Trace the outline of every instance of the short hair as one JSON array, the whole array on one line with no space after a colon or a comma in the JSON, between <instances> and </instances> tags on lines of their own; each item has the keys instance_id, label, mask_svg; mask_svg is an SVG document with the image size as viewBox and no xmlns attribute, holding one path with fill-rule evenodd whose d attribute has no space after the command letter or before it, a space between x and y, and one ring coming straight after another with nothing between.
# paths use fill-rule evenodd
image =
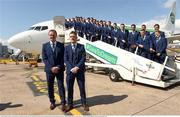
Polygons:
<instances>
[{"instance_id":1,"label":"short hair","mask_svg":"<svg viewBox=\"0 0 180 117\"><path fill-rule=\"evenodd\" d=\"M136 27L136 25L134 24L132 24L131 27L133 26Z\"/></svg>"},{"instance_id":2,"label":"short hair","mask_svg":"<svg viewBox=\"0 0 180 117\"><path fill-rule=\"evenodd\" d=\"M57 31L54 29L50 29L52 30L49 30L48 35L50 32L54 32L57 36Z\"/></svg>"},{"instance_id":3,"label":"short hair","mask_svg":"<svg viewBox=\"0 0 180 117\"><path fill-rule=\"evenodd\" d=\"M121 23L121 25L126 25L123 23Z\"/></svg>"},{"instance_id":4,"label":"short hair","mask_svg":"<svg viewBox=\"0 0 180 117\"><path fill-rule=\"evenodd\" d=\"M160 25L159 24L155 24L154 27L156 26L160 27Z\"/></svg>"},{"instance_id":5,"label":"short hair","mask_svg":"<svg viewBox=\"0 0 180 117\"><path fill-rule=\"evenodd\" d=\"M77 37L77 32L75 31L71 31L69 35L72 34L76 35Z\"/></svg>"},{"instance_id":6,"label":"short hair","mask_svg":"<svg viewBox=\"0 0 180 117\"><path fill-rule=\"evenodd\" d=\"M140 26L144 26L147 27L145 26L147 25L143 24Z\"/></svg>"}]
</instances>

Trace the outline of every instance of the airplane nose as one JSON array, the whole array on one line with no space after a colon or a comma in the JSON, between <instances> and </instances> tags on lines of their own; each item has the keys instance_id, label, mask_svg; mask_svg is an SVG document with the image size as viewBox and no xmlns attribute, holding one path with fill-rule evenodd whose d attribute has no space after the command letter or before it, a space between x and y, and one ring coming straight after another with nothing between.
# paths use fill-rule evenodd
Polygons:
<instances>
[{"instance_id":1,"label":"airplane nose","mask_svg":"<svg viewBox=\"0 0 180 117\"><path fill-rule=\"evenodd\" d=\"M16 46L16 43L17 39L14 35L13 37L10 37L8 41L8 44L14 47Z\"/></svg>"},{"instance_id":2,"label":"airplane nose","mask_svg":"<svg viewBox=\"0 0 180 117\"><path fill-rule=\"evenodd\" d=\"M27 37L27 33L26 32L22 32L22 33L17 34L9 38L8 42L9 44L10 45L16 48L17 48L21 47L24 43L25 38Z\"/></svg>"}]
</instances>

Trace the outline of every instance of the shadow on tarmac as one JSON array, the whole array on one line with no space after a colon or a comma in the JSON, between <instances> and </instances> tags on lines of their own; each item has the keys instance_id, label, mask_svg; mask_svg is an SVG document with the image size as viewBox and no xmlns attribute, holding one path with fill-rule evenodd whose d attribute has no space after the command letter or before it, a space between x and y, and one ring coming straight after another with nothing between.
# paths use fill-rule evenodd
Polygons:
<instances>
[{"instance_id":1,"label":"shadow on tarmac","mask_svg":"<svg viewBox=\"0 0 180 117\"><path fill-rule=\"evenodd\" d=\"M128 97L128 95L122 95L118 96L110 95L98 95L100 96L89 97L87 98L87 102L90 107L98 105L102 105L111 104L122 100ZM78 104L81 104L81 100L76 100L75 102L74 100L74 105L77 105L75 107L81 106Z\"/></svg>"},{"instance_id":2,"label":"shadow on tarmac","mask_svg":"<svg viewBox=\"0 0 180 117\"><path fill-rule=\"evenodd\" d=\"M8 108L14 108L24 106L21 104L16 104L12 105L11 106L12 102L7 102L9 103L0 103L0 111L4 110Z\"/></svg>"}]
</instances>

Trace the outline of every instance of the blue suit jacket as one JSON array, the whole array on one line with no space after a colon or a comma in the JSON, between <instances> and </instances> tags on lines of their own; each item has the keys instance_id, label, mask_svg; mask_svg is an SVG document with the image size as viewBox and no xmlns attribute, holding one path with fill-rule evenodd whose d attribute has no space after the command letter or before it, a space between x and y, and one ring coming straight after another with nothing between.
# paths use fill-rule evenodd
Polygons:
<instances>
[{"instance_id":1,"label":"blue suit jacket","mask_svg":"<svg viewBox=\"0 0 180 117\"><path fill-rule=\"evenodd\" d=\"M139 34L136 30L134 34L131 32L129 33L128 38L128 43L131 47L131 45L136 45L136 43L138 39Z\"/></svg>"},{"instance_id":2,"label":"blue suit jacket","mask_svg":"<svg viewBox=\"0 0 180 117\"><path fill-rule=\"evenodd\" d=\"M106 32L107 28L103 26L104 27L101 27L100 31L101 29L101 35L107 37L107 30Z\"/></svg>"},{"instance_id":3,"label":"blue suit jacket","mask_svg":"<svg viewBox=\"0 0 180 117\"><path fill-rule=\"evenodd\" d=\"M68 74L72 72L70 70L74 67L76 66L80 68L79 69L78 73L84 73L85 71L85 66L86 54L84 46L80 44L77 44L77 46L75 50L75 53L73 53L72 47L70 43L69 45L65 47L64 60L66 64L66 69L67 67L66 72Z\"/></svg>"},{"instance_id":4,"label":"blue suit jacket","mask_svg":"<svg viewBox=\"0 0 180 117\"><path fill-rule=\"evenodd\" d=\"M160 37L162 38L157 42L156 41L156 37L151 37L150 46L150 48L156 49L154 50L158 53L160 53L160 55L166 54L164 55L166 55L167 41L168 40L164 37Z\"/></svg>"},{"instance_id":5,"label":"blue suit jacket","mask_svg":"<svg viewBox=\"0 0 180 117\"><path fill-rule=\"evenodd\" d=\"M94 26L92 23L88 22L86 24L86 33L93 34L95 33Z\"/></svg>"},{"instance_id":6,"label":"blue suit jacket","mask_svg":"<svg viewBox=\"0 0 180 117\"><path fill-rule=\"evenodd\" d=\"M127 30L125 30L124 34L120 29L121 40L125 40L127 45L128 43L128 39L129 31Z\"/></svg>"},{"instance_id":7,"label":"blue suit jacket","mask_svg":"<svg viewBox=\"0 0 180 117\"><path fill-rule=\"evenodd\" d=\"M137 44L140 44L144 46L142 50L142 51L149 52L150 46L151 37L150 36L146 36L144 40L143 39L142 37L138 37Z\"/></svg>"},{"instance_id":8,"label":"blue suit jacket","mask_svg":"<svg viewBox=\"0 0 180 117\"><path fill-rule=\"evenodd\" d=\"M51 46L50 43L51 42L48 42L44 44L43 43L42 51L42 55L43 61L45 64L45 72L47 72L51 73L51 68L57 66L55 67L59 67L60 68L60 72L64 72L65 68L64 67L64 44L61 43L57 41L56 46L54 54Z\"/></svg>"}]
</instances>

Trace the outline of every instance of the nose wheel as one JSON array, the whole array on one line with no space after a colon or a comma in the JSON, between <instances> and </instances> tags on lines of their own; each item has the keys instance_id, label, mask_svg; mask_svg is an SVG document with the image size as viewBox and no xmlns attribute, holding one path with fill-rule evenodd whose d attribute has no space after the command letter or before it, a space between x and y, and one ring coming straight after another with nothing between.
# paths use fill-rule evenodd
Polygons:
<instances>
[{"instance_id":1,"label":"nose wheel","mask_svg":"<svg viewBox=\"0 0 180 117\"><path fill-rule=\"evenodd\" d=\"M34 67L38 67L38 63L36 59L32 58L30 58L28 59L29 65L29 67L32 67L34 64Z\"/></svg>"}]
</instances>

